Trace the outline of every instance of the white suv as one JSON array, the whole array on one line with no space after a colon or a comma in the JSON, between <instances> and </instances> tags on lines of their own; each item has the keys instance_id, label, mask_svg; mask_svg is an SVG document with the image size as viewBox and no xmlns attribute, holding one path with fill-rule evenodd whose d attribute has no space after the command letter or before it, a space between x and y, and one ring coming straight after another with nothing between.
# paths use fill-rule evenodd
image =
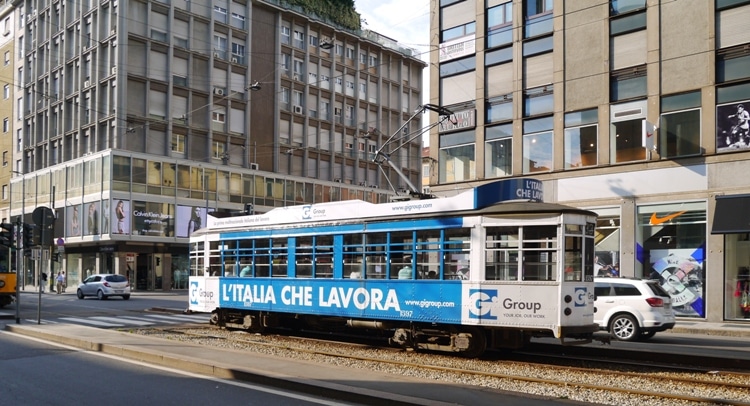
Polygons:
<instances>
[{"instance_id":1,"label":"white suv","mask_svg":"<svg viewBox=\"0 0 750 406\"><path fill-rule=\"evenodd\" d=\"M658 280L645 280L629 278L595 277L595 305L594 322L599 324L601 330L608 330L613 337L619 340L627 341L644 340L653 337L655 333L673 328L675 324L675 317L670 296L659 284Z\"/></svg>"}]
</instances>

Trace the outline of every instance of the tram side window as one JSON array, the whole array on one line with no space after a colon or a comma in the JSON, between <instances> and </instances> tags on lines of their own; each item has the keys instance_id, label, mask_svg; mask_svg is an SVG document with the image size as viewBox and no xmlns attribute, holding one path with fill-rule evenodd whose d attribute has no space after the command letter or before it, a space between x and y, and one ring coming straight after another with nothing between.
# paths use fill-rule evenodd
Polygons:
<instances>
[{"instance_id":1,"label":"tram side window","mask_svg":"<svg viewBox=\"0 0 750 406\"><path fill-rule=\"evenodd\" d=\"M238 257L240 265L238 266L240 267L239 276L245 277L249 277L254 276L253 271L253 251L253 240L248 239L246 240L238 240Z\"/></svg>"},{"instance_id":2,"label":"tram side window","mask_svg":"<svg viewBox=\"0 0 750 406\"><path fill-rule=\"evenodd\" d=\"M551 226L529 226L523 228L522 241L523 241L522 250L522 276L524 281L553 281L557 280L557 227L553 225Z\"/></svg>"},{"instance_id":3,"label":"tram side window","mask_svg":"<svg viewBox=\"0 0 750 406\"><path fill-rule=\"evenodd\" d=\"M443 271L444 279L454 279L465 280L469 279L469 275L470 265L469 261L470 255L470 228L456 228L445 230L444 243L444 261Z\"/></svg>"},{"instance_id":4,"label":"tram side window","mask_svg":"<svg viewBox=\"0 0 750 406\"><path fill-rule=\"evenodd\" d=\"M414 249L414 232L410 231L406 231L402 232L392 232L390 240L391 263L390 264L390 279L404 279L406 274L406 271L400 273L400 271L407 267L412 268ZM412 275L409 279L413 278L413 271ZM399 278L399 273L403 277Z\"/></svg>"},{"instance_id":5,"label":"tram side window","mask_svg":"<svg viewBox=\"0 0 750 406\"><path fill-rule=\"evenodd\" d=\"M419 279L438 279L440 271L441 237L441 230L421 230L416 232L416 277Z\"/></svg>"},{"instance_id":6,"label":"tram side window","mask_svg":"<svg viewBox=\"0 0 750 406\"><path fill-rule=\"evenodd\" d=\"M333 253L334 249L333 242L333 236L328 235L326 236L317 236L314 241L313 262L314 268L313 270L315 278L333 278Z\"/></svg>"},{"instance_id":7,"label":"tram side window","mask_svg":"<svg viewBox=\"0 0 750 406\"><path fill-rule=\"evenodd\" d=\"M271 277L271 258L270 240L266 239L259 239L255 241L254 257L255 271L255 277Z\"/></svg>"},{"instance_id":8,"label":"tram side window","mask_svg":"<svg viewBox=\"0 0 750 406\"><path fill-rule=\"evenodd\" d=\"M388 269L386 259L387 237L387 233L371 233L365 235L365 277L369 279L385 279L387 274Z\"/></svg>"},{"instance_id":9,"label":"tram side window","mask_svg":"<svg viewBox=\"0 0 750 406\"><path fill-rule=\"evenodd\" d=\"M343 254L344 265L343 272L343 277L345 278L360 279L364 277L363 270L363 254L362 249L363 245L362 240L362 234L350 234L344 235Z\"/></svg>"},{"instance_id":10,"label":"tram side window","mask_svg":"<svg viewBox=\"0 0 750 406\"><path fill-rule=\"evenodd\" d=\"M518 227L507 227L487 227L485 258L485 280L498 280L511 281L518 280L519 258L519 234Z\"/></svg>"},{"instance_id":11,"label":"tram side window","mask_svg":"<svg viewBox=\"0 0 750 406\"><path fill-rule=\"evenodd\" d=\"M204 243L202 242L197 242L192 245L190 252L190 276L205 276L204 271Z\"/></svg>"},{"instance_id":12,"label":"tram side window","mask_svg":"<svg viewBox=\"0 0 750 406\"><path fill-rule=\"evenodd\" d=\"M273 245L271 249L271 275L274 277L287 277L288 273L287 271L288 253L288 238L278 238L273 240Z\"/></svg>"},{"instance_id":13,"label":"tram side window","mask_svg":"<svg viewBox=\"0 0 750 406\"><path fill-rule=\"evenodd\" d=\"M298 237L295 255L296 276L302 278L311 278L313 275L313 237Z\"/></svg>"},{"instance_id":14,"label":"tram side window","mask_svg":"<svg viewBox=\"0 0 750 406\"><path fill-rule=\"evenodd\" d=\"M220 276L223 270L220 248L220 241L211 241L210 244L209 260L208 271L210 276Z\"/></svg>"}]
</instances>

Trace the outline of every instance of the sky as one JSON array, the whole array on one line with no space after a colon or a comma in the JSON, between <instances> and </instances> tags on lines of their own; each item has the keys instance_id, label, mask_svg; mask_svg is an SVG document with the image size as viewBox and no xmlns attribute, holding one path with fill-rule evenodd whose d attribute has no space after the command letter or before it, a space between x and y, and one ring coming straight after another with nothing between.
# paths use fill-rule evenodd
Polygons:
<instances>
[{"instance_id":1,"label":"sky","mask_svg":"<svg viewBox=\"0 0 750 406\"><path fill-rule=\"evenodd\" d=\"M355 9L361 15L362 23L362 28L371 30L395 40L402 45L418 50L420 59L429 64L429 44L430 0L355 0ZM423 103L429 103L429 69L425 68L423 72ZM423 145L428 146L429 137L423 136Z\"/></svg>"}]
</instances>

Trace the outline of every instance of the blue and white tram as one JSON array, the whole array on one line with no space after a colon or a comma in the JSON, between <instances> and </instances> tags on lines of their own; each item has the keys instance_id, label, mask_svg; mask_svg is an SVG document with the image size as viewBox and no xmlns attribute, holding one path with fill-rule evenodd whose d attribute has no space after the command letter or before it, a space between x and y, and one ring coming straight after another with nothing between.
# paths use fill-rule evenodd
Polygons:
<instances>
[{"instance_id":1,"label":"blue and white tram","mask_svg":"<svg viewBox=\"0 0 750 406\"><path fill-rule=\"evenodd\" d=\"M190 311L212 312L212 321L220 326L262 332L265 328L278 326L313 327L329 331L357 328L385 331L392 343L412 348L457 352L474 357L488 348L520 348L533 337L555 337L567 345L589 343L598 326L593 322L594 231L596 216L593 212L556 204L542 203L542 182L531 179L513 179L489 183L449 198L373 204L357 200L278 208L264 214L225 218L210 217L207 226L191 235L191 269L189 303Z\"/></svg>"}]
</instances>

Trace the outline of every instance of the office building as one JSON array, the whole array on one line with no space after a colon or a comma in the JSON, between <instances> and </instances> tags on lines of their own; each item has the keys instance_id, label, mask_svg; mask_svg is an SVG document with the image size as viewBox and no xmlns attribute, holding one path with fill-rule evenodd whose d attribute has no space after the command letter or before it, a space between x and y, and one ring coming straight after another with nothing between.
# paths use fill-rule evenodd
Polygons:
<instances>
[{"instance_id":1,"label":"office building","mask_svg":"<svg viewBox=\"0 0 750 406\"><path fill-rule=\"evenodd\" d=\"M122 0L88 1L40 0L15 2L12 63L16 68L11 158L5 171L13 175L4 200L13 219L22 214L26 222L33 223L33 210L49 206L56 214L52 241L53 253L61 253L61 262L50 264L67 270L70 285L95 272L113 272L128 275L135 290L186 288L188 272L188 238L191 232L205 224L207 211L222 216L264 212L274 207L348 199L386 201L393 193L384 177L396 174L391 167L382 172L371 158L373 151L420 105L422 72L425 65L414 51L376 33L360 29L359 15L348 9L318 9L314 15L290 1L152 1ZM403 144L392 160L410 179L419 184L420 143ZM27 261L26 268L47 263L43 253L42 261ZM25 283L33 283L33 272L25 272Z\"/></svg>"},{"instance_id":2,"label":"office building","mask_svg":"<svg viewBox=\"0 0 750 406\"><path fill-rule=\"evenodd\" d=\"M435 0L431 2L431 45L439 51L431 54L431 102L453 110L456 118L430 133L430 156L434 159L430 187L434 194L451 194L480 182L509 177L534 177L544 182L545 200L591 209L600 215L597 231L597 268L618 267L623 276L661 278L663 286L671 293L678 316L713 321L745 319L750 313L742 310L742 294L750 285L750 185L745 175L750 169L750 135L748 127L750 100L750 41L745 28L750 18L750 0L621 1L587 0Z\"/></svg>"}]
</instances>

